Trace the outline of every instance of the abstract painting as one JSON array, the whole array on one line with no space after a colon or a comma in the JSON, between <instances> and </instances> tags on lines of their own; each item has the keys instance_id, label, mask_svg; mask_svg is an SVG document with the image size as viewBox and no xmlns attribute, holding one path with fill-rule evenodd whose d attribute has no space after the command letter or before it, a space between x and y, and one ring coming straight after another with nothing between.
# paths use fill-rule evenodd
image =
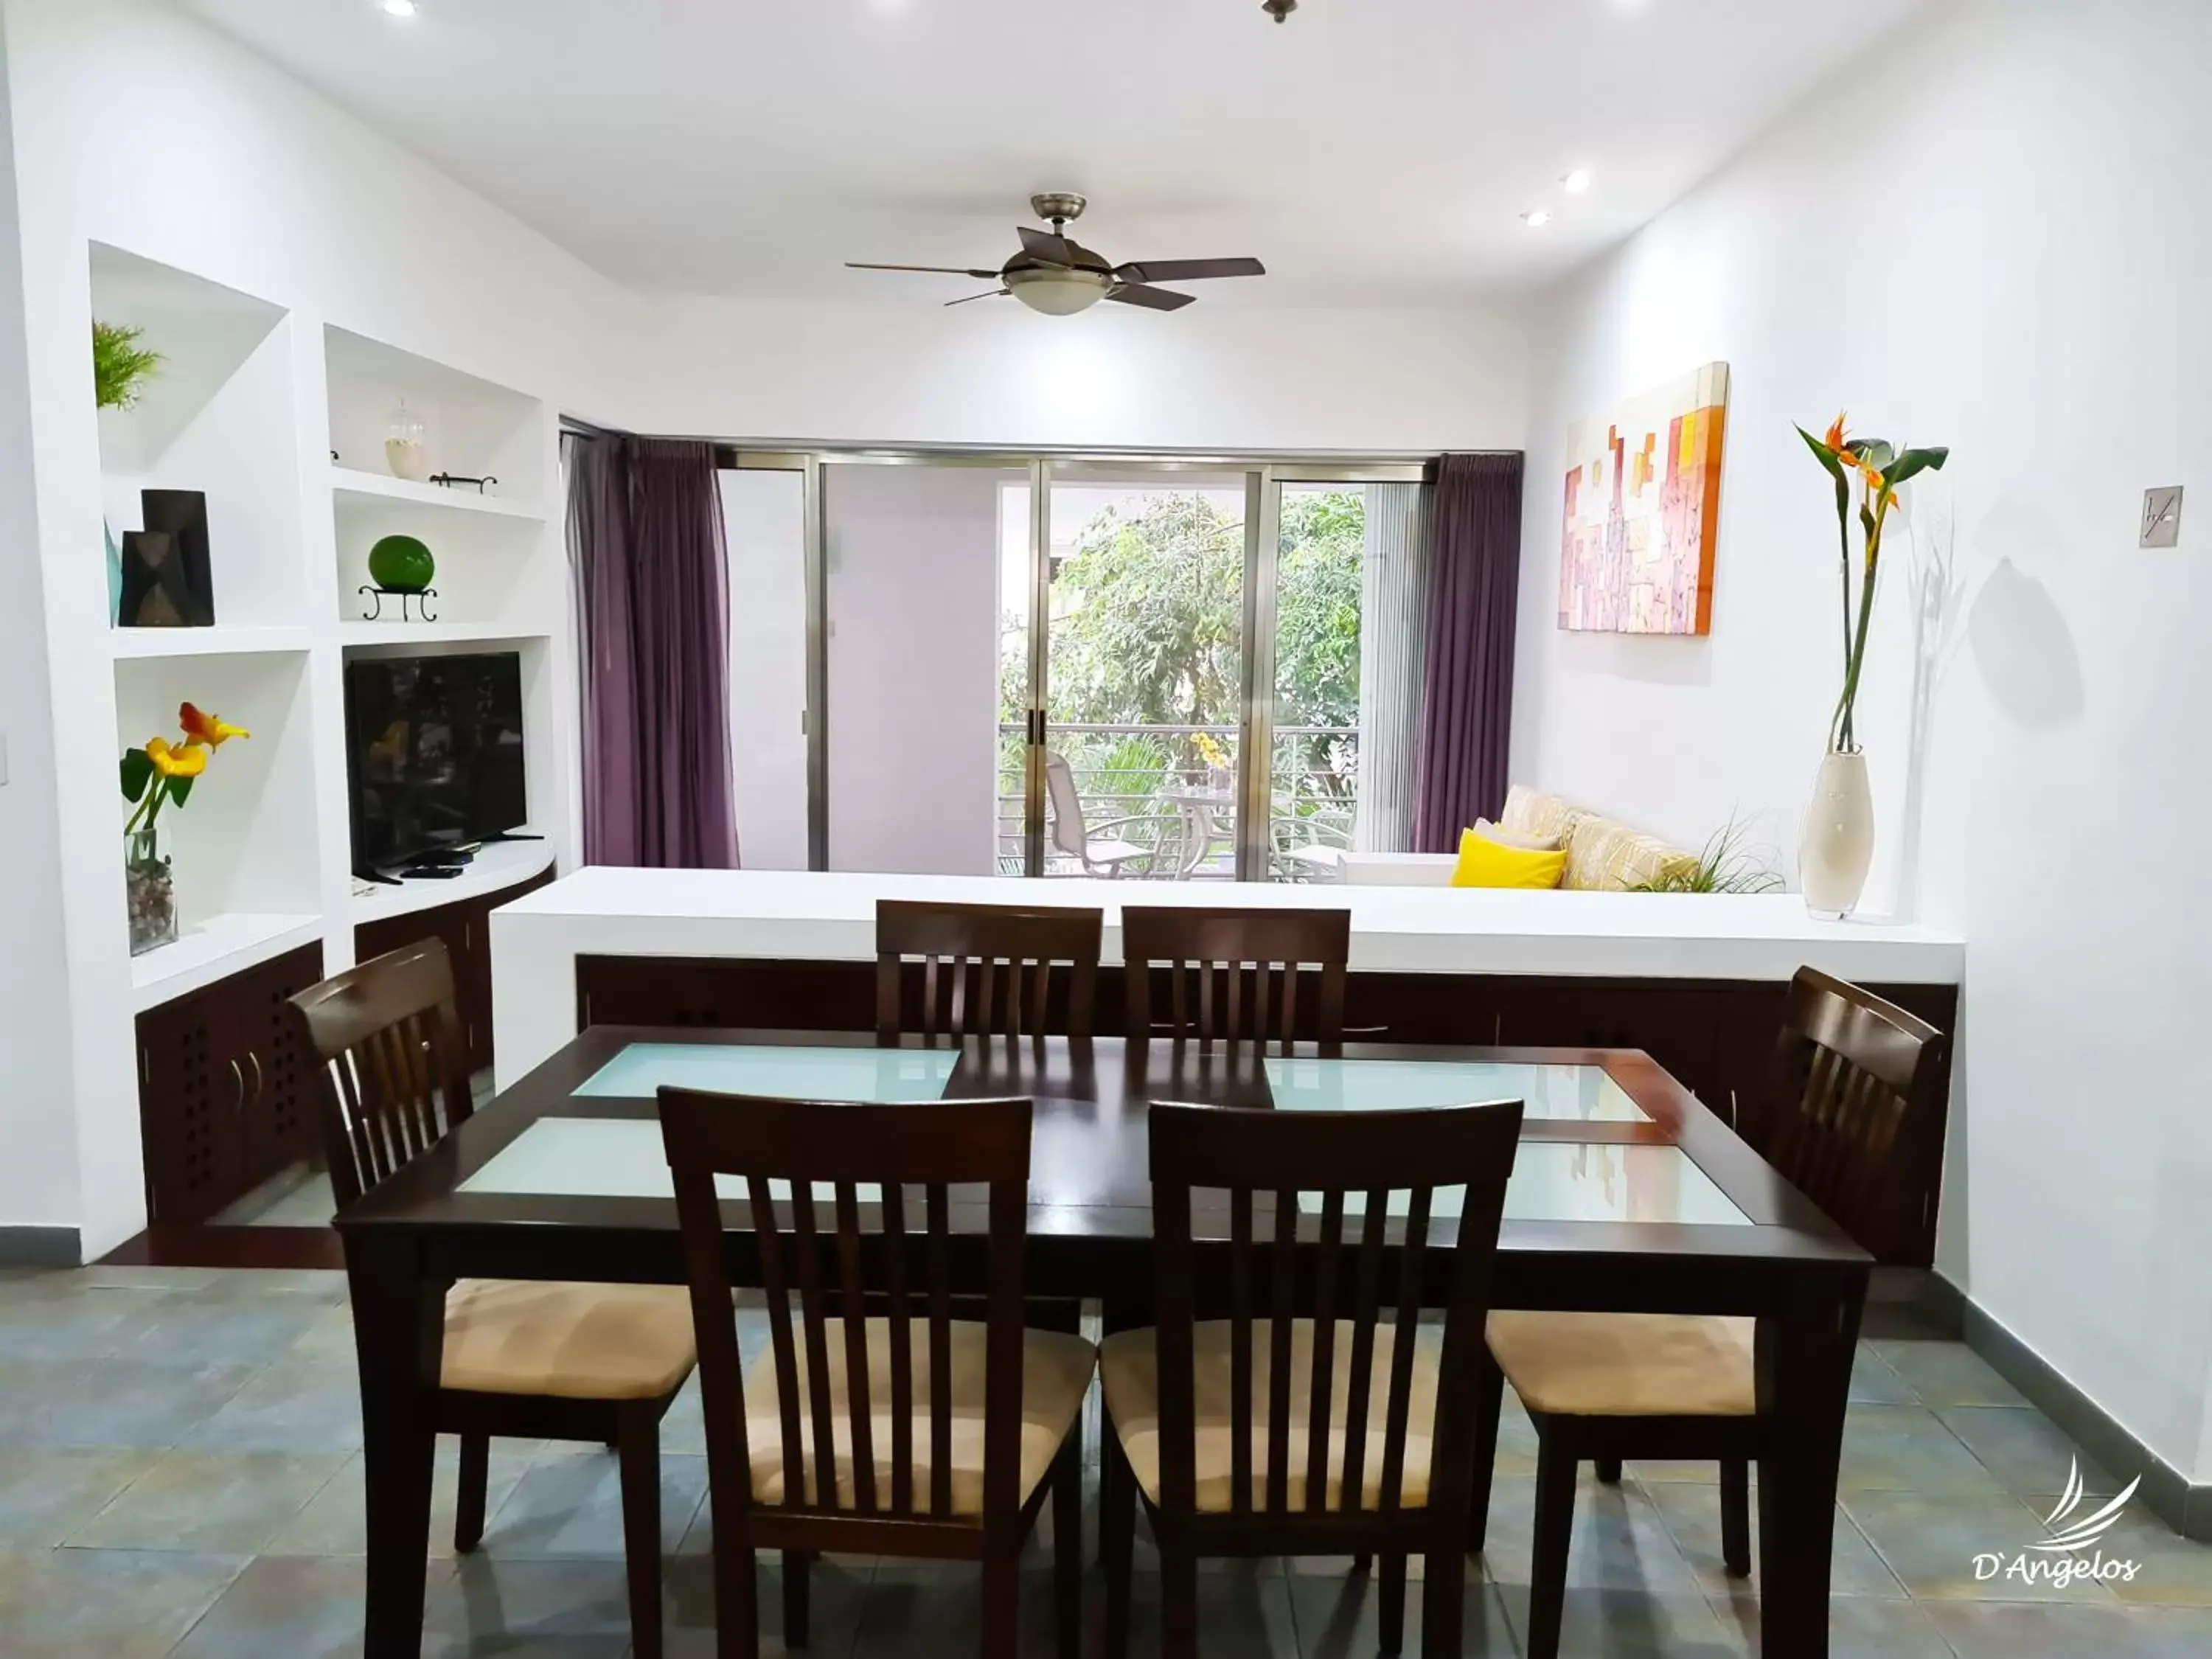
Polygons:
<instances>
[{"instance_id":1,"label":"abstract painting","mask_svg":"<svg viewBox=\"0 0 2212 1659\"><path fill-rule=\"evenodd\" d=\"M1683 635L1706 635L1710 623L1729 374L1727 364L1715 362L1650 391L1627 398L1605 415L1573 423L1568 430L1559 626L1565 629Z\"/></svg>"}]
</instances>

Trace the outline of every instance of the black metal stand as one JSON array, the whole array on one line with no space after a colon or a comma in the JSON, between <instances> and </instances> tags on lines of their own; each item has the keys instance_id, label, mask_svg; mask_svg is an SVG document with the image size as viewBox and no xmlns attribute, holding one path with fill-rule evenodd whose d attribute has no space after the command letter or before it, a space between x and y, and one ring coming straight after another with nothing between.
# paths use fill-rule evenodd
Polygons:
<instances>
[{"instance_id":1,"label":"black metal stand","mask_svg":"<svg viewBox=\"0 0 2212 1659\"><path fill-rule=\"evenodd\" d=\"M371 605L362 619L372 622L381 621L381 602L385 597L397 597L401 604L403 623L417 620L411 613L410 606L419 603L421 612L420 620L427 623L438 621L437 616L430 610L428 601L438 597L434 587L427 586L418 590L397 590L365 584L357 590L359 593L370 599Z\"/></svg>"}]
</instances>

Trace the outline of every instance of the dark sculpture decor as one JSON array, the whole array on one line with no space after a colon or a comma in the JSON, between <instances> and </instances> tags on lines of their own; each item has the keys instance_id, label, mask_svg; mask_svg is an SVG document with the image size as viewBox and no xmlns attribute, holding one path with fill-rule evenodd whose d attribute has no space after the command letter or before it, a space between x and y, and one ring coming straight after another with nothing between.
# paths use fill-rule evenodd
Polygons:
<instances>
[{"instance_id":1,"label":"dark sculpture decor","mask_svg":"<svg viewBox=\"0 0 2212 1659\"><path fill-rule=\"evenodd\" d=\"M124 627L211 627L216 621L206 498L203 492L180 489L147 489L141 492L144 529L123 535L121 585L117 621Z\"/></svg>"}]
</instances>

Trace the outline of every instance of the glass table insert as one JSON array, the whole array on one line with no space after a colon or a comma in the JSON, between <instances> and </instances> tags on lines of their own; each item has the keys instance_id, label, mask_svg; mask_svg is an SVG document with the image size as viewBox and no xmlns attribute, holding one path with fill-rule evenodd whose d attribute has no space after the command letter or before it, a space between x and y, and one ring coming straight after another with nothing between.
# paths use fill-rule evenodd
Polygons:
<instances>
[{"instance_id":1,"label":"glass table insert","mask_svg":"<svg viewBox=\"0 0 2212 1659\"><path fill-rule=\"evenodd\" d=\"M1278 1109L1345 1111L1423 1109L1521 1099L1528 1120L1648 1122L1650 1118L1602 1069L1597 1066L1291 1057L1267 1059L1266 1067L1271 1094Z\"/></svg>"},{"instance_id":2,"label":"glass table insert","mask_svg":"<svg viewBox=\"0 0 2212 1659\"><path fill-rule=\"evenodd\" d=\"M790 1099L884 1103L927 1102L939 1099L959 1058L957 1051L836 1047L640 1042L629 1044L574 1091L578 1097L652 1098L662 1086Z\"/></svg>"}]
</instances>

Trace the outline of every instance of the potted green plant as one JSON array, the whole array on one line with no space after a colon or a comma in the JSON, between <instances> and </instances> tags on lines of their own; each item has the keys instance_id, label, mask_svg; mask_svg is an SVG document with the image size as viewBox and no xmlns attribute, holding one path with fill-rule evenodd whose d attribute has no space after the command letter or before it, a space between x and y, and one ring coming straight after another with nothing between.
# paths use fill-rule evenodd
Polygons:
<instances>
[{"instance_id":1,"label":"potted green plant","mask_svg":"<svg viewBox=\"0 0 2212 1659\"><path fill-rule=\"evenodd\" d=\"M1859 902L1871 863L1874 842L1873 810L1865 756L1856 738L1855 713L1876 587L1883 536L1900 486L1923 471L1941 470L1948 457L1945 447L1897 449L1887 441L1850 437L1840 413L1822 438L1798 428L1799 434L1833 482L1841 558L1843 682L1800 846L1800 875L1808 908L1838 919L1850 913ZM1861 533L1856 612L1851 531L1855 517Z\"/></svg>"},{"instance_id":2,"label":"potted green plant","mask_svg":"<svg viewBox=\"0 0 2212 1659\"><path fill-rule=\"evenodd\" d=\"M143 329L95 320L93 325L93 350L96 404L99 409L128 409L135 406L143 393L144 383L158 371L164 361L161 353L140 346Z\"/></svg>"},{"instance_id":3,"label":"potted green plant","mask_svg":"<svg viewBox=\"0 0 2212 1659\"><path fill-rule=\"evenodd\" d=\"M143 328L113 324L94 319L93 325L93 358L96 409L127 410L137 405L147 381L157 373L164 361L161 353L142 346ZM110 622L112 625L118 617L122 587L121 556L112 526L103 526L108 576Z\"/></svg>"}]
</instances>

